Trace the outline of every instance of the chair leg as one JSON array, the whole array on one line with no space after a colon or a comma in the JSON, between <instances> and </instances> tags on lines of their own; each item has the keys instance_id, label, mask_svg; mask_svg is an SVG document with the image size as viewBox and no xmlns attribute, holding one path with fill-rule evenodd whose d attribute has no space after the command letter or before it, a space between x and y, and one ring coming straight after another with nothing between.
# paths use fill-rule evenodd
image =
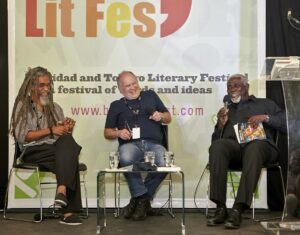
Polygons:
<instances>
[{"instance_id":1,"label":"chair leg","mask_svg":"<svg viewBox=\"0 0 300 235\"><path fill-rule=\"evenodd\" d=\"M121 175L122 174L118 173L118 178L117 191L117 195L118 199L117 204L118 209L117 211L117 215L120 216L120 191L121 179Z\"/></svg>"},{"instance_id":2,"label":"chair leg","mask_svg":"<svg viewBox=\"0 0 300 235\"><path fill-rule=\"evenodd\" d=\"M168 211L169 215L173 218L175 218L175 216L173 212L173 199L172 195L173 197L172 184L172 177L170 172L169 175L169 190L168 195L169 193L168 202Z\"/></svg>"},{"instance_id":3,"label":"chair leg","mask_svg":"<svg viewBox=\"0 0 300 235\"><path fill-rule=\"evenodd\" d=\"M4 205L3 214L3 218L5 219L9 219L6 215L8 202L8 198L9 190L11 179L13 169L12 167L9 174L8 181L6 191Z\"/></svg>"},{"instance_id":4,"label":"chair leg","mask_svg":"<svg viewBox=\"0 0 300 235\"><path fill-rule=\"evenodd\" d=\"M85 193L85 202L86 212L84 218L88 218L89 216L89 214L88 209L89 211L88 202L88 197L86 184L85 175L81 176L83 177L83 180L82 181Z\"/></svg>"},{"instance_id":5,"label":"chair leg","mask_svg":"<svg viewBox=\"0 0 300 235\"><path fill-rule=\"evenodd\" d=\"M254 191L252 198L252 219L255 220L255 193Z\"/></svg>"},{"instance_id":6,"label":"chair leg","mask_svg":"<svg viewBox=\"0 0 300 235\"><path fill-rule=\"evenodd\" d=\"M282 222L283 220L286 215L286 210L285 199L286 195L284 183L282 171L281 166L277 165L279 166L275 166L273 167L277 167L279 170L281 181L281 183L283 191L284 203L284 207L283 211L282 216L269 218L256 219L255 216L255 203L254 205L255 201L254 194L253 195L253 220L257 222L266 221L270 220L281 219Z\"/></svg>"},{"instance_id":7,"label":"chair leg","mask_svg":"<svg viewBox=\"0 0 300 235\"><path fill-rule=\"evenodd\" d=\"M42 199L43 197L41 184L40 177L40 173L38 168L36 168L37 173L38 177L38 182L39 188L40 198L39 196L40 200L40 220L38 221L33 221L36 222L41 222L43 219L43 208Z\"/></svg>"},{"instance_id":8,"label":"chair leg","mask_svg":"<svg viewBox=\"0 0 300 235\"><path fill-rule=\"evenodd\" d=\"M114 192L115 208L114 217L117 218L120 216L120 173L115 173L114 176Z\"/></svg>"},{"instance_id":9,"label":"chair leg","mask_svg":"<svg viewBox=\"0 0 300 235\"><path fill-rule=\"evenodd\" d=\"M16 168L11 168L8 179L7 187L5 197L4 207L3 214L3 218L7 220L11 220L29 222L33 222L38 223L42 221L43 219L43 214L42 216L43 211L42 198L42 192L40 178L39 171L38 167L34 168L33 169L35 173L36 171L38 182L39 188L39 192L40 210L40 219L38 220L31 220L19 218L13 217L8 217L7 214L8 210L7 205L8 207L8 201L9 191L11 180L12 174L15 169Z\"/></svg>"},{"instance_id":10,"label":"chair leg","mask_svg":"<svg viewBox=\"0 0 300 235\"><path fill-rule=\"evenodd\" d=\"M282 188L283 192L284 206L282 215L281 220L282 221L283 221L287 214L286 211L286 193L284 181L282 171L282 169L280 165L278 165L278 168L280 173Z\"/></svg>"},{"instance_id":11,"label":"chair leg","mask_svg":"<svg viewBox=\"0 0 300 235\"><path fill-rule=\"evenodd\" d=\"M207 164L204 169L198 181L194 194L194 204L196 208L198 208L196 200L198 189L201 182L204 176L207 171L209 172L209 164ZM209 196L209 187L210 183L208 178L207 192L206 195L206 208L205 213L206 217L208 216L208 212Z\"/></svg>"},{"instance_id":12,"label":"chair leg","mask_svg":"<svg viewBox=\"0 0 300 235\"><path fill-rule=\"evenodd\" d=\"M232 187L233 193L234 198L236 198L235 186L234 183L232 175L232 173L233 172L229 171L230 178Z\"/></svg>"},{"instance_id":13,"label":"chair leg","mask_svg":"<svg viewBox=\"0 0 300 235\"><path fill-rule=\"evenodd\" d=\"M206 212L205 213L207 218L208 216L209 207L208 209L209 206L209 202L210 188L210 178L208 178L208 183L206 197Z\"/></svg>"}]
</instances>

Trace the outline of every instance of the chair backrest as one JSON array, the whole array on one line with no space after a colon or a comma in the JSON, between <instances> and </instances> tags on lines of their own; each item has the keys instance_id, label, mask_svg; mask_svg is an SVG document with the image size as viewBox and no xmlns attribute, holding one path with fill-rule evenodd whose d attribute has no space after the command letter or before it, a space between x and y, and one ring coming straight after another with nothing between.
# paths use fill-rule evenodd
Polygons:
<instances>
[{"instance_id":1,"label":"chair backrest","mask_svg":"<svg viewBox=\"0 0 300 235\"><path fill-rule=\"evenodd\" d=\"M163 145L166 149L167 150L169 149L168 140L168 125L161 125L162 132L163 136L163 143L162 143Z\"/></svg>"},{"instance_id":2,"label":"chair backrest","mask_svg":"<svg viewBox=\"0 0 300 235\"><path fill-rule=\"evenodd\" d=\"M14 137L14 154L13 167L16 168L20 168L31 169L33 165L35 169L35 167L39 164L32 164L34 163L29 164L25 164L22 159L23 156L27 147L24 148L22 152L21 149L17 140L15 136Z\"/></svg>"},{"instance_id":3,"label":"chair backrest","mask_svg":"<svg viewBox=\"0 0 300 235\"><path fill-rule=\"evenodd\" d=\"M14 136L14 155L13 166L16 166L18 163L18 159L21 157L22 153L21 149L20 148L16 138Z\"/></svg>"},{"instance_id":4,"label":"chair backrest","mask_svg":"<svg viewBox=\"0 0 300 235\"><path fill-rule=\"evenodd\" d=\"M20 168L29 169L27 168L31 169L33 165L35 167L38 165L36 164L31 163L29 164L25 164L22 159L23 156L25 152L25 148L22 152L17 141L15 141L14 146L15 149L14 154L13 167L16 168Z\"/></svg>"}]
</instances>

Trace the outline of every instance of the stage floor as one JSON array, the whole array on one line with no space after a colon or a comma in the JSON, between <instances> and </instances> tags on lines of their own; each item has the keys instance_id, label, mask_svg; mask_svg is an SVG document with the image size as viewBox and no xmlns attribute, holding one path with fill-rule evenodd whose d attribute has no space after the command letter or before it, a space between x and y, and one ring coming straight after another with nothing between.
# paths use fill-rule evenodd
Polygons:
<instances>
[{"instance_id":1,"label":"stage floor","mask_svg":"<svg viewBox=\"0 0 300 235\"><path fill-rule=\"evenodd\" d=\"M181 215L178 211L174 220L167 213L163 213L163 215L146 217L148 218L144 221L140 221L138 222L121 218L114 218L112 213L107 213L107 225L105 229L101 231L101 234L106 235L158 235L181 235ZM20 222L4 220L1 214L0 225L0 235L16 235L14 234L27 235L43 234L52 235L71 235L78 234L83 235L96 234L96 213L92 212L88 219L83 219L83 224L79 226L69 226L60 224L58 219L47 219L40 223ZM201 234L210 235L246 235L269 234L276 234L269 232L265 232L260 224L250 219L251 214L245 214L243 222L239 230L225 230L222 225L215 227L206 227L206 217L201 212L188 212L186 215L186 235L197 235ZM275 212L269 213L262 212L258 213L258 217L273 216L280 214ZM33 213L15 213L15 215L32 217ZM281 235L300 234L298 230L297 232L280 232Z\"/></svg>"}]
</instances>

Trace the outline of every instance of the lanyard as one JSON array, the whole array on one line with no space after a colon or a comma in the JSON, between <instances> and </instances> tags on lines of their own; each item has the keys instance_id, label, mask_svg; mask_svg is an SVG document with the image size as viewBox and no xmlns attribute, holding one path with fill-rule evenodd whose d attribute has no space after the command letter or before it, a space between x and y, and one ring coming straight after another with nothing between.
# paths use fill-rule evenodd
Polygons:
<instances>
[{"instance_id":1,"label":"lanyard","mask_svg":"<svg viewBox=\"0 0 300 235\"><path fill-rule=\"evenodd\" d=\"M134 125L137 126L138 122L138 115L140 111L141 105L141 96L139 96L138 99L138 105L135 107L130 106L127 101L125 97L124 98L124 102L131 112L133 113L134 117Z\"/></svg>"},{"instance_id":2,"label":"lanyard","mask_svg":"<svg viewBox=\"0 0 300 235\"><path fill-rule=\"evenodd\" d=\"M32 101L31 100L32 107L36 116L37 120L37 129L40 130L41 128L40 123L43 115L39 116L39 115L36 104Z\"/></svg>"}]
</instances>

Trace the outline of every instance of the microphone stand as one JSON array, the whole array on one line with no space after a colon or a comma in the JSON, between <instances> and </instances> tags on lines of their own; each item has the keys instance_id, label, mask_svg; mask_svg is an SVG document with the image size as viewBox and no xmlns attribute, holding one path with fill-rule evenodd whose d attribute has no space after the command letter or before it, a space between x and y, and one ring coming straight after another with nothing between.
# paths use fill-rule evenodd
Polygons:
<instances>
[{"instance_id":1,"label":"microphone stand","mask_svg":"<svg viewBox=\"0 0 300 235\"><path fill-rule=\"evenodd\" d=\"M293 22L294 22L299 25L300 25L300 21L296 18L292 16L292 9L289 9L287 13L287 20L288 20L290 25L295 29L300 31L300 27L296 26Z\"/></svg>"}]
</instances>

